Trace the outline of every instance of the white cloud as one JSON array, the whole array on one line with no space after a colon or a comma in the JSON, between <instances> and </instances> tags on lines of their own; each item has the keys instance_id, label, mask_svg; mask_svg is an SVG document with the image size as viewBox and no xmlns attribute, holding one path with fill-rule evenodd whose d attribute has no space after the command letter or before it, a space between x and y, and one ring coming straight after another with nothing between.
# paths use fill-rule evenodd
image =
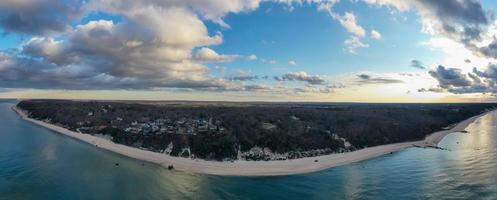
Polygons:
<instances>
[{"instance_id":1,"label":"white cloud","mask_svg":"<svg viewBox=\"0 0 497 200\"><path fill-rule=\"evenodd\" d=\"M371 36L373 39L380 40L382 39L382 37L381 33L375 30L372 30L371 32Z\"/></svg>"},{"instance_id":2,"label":"white cloud","mask_svg":"<svg viewBox=\"0 0 497 200\"><path fill-rule=\"evenodd\" d=\"M319 1L315 2L319 5L317 5L318 9L318 11L324 11L331 12L331 10L335 4L339 2L339 0L330 0L328 1Z\"/></svg>"},{"instance_id":3,"label":"white cloud","mask_svg":"<svg viewBox=\"0 0 497 200\"><path fill-rule=\"evenodd\" d=\"M405 11L411 8L412 1L404 0L362 0L369 4L383 6L389 6L393 7L402 11Z\"/></svg>"},{"instance_id":4,"label":"white cloud","mask_svg":"<svg viewBox=\"0 0 497 200\"><path fill-rule=\"evenodd\" d=\"M247 59L248 60L252 61L257 60L257 56L253 54L250 55L246 57Z\"/></svg>"},{"instance_id":5,"label":"white cloud","mask_svg":"<svg viewBox=\"0 0 497 200\"><path fill-rule=\"evenodd\" d=\"M148 7L152 7L162 9L180 8L184 9L186 8L199 15L203 18L214 22L225 28L229 28L229 25L224 22L223 17L229 13L236 13L250 11L257 9L261 1L259 0L232 0L228 1L216 0L205 0L201 1L195 0L165 0L161 1L153 0L99 0L99 1L91 1L87 7L93 10L113 11L120 13L125 12L128 10L131 12Z\"/></svg>"},{"instance_id":6,"label":"white cloud","mask_svg":"<svg viewBox=\"0 0 497 200\"><path fill-rule=\"evenodd\" d=\"M333 17L340 22L341 25L349 32L359 37L364 37L366 34L366 32L362 26L358 25L356 17L354 13L350 12L346 12L343 16L339 16L339 15L333 13Z\"/></svg>"},{"instance_id":7,"label":"white cloud","mask_svg":"<svg viewBox=\"0 0 497 200\"><path fill-rule=\"evenodd\" d=\"M369 45L361 42L359 38L355 36L350 36L346 41L345 39L344 44L346 47L347 51L351 53L356 54L357 52L356 50L361 48L365 48L369 47Z\"/></svg>"},{"instance_id":8,"label":"white cloud","mask_svg":"<svg viewBox=\"0 0 497 200\"><path fill-rule=\"evenodd\" d=\"M340 1L341 0L265 0L267 1L274 2L286 5L288 10L291 11L292 11L295 9L294 5L296 5L300 6L304 4L316 4L318 8L318 10L331 10L331 9L334 5Z\"/></svg>"},{"instance_id":9,"label":"white cloud","mask_svg":"<svg viewBox=\"0 0 497 200\"><path fill-rule=\"evenodd\" d=\"M274 65L278 63L276 60L270 60L262 59L262 62L268 64Z\"/></svg>"},{"instance_id":10,"label":"white cloud","mask_svg":"<svg viewBox=\"0 0 497 200\"><path fill-rule=\"evenodd\" d=\"M432 66L436 67L438 65L450 66L459 68L467 72L471 71L473 67L480 67L485 66L490 63L497 61L494 59L483 57L473 53L472 51L468 49L462 44L453 40L449 39L445 37L434 37L420 44L427 46L433 51L439 51L443 52L444 56L439 60L438 59L436 63L432 63L427 66ZM465 62L469 60L472 62Z\"/></svg>"},{"instance_id":11,"label":"white cloud","mask_svg":"<svg viewBox=\"0 0 497 200\"><path fill-rule=\"evenodd\" d=\"M293 60L291 60L287 63L292 66L297 66L297 63Z\"/></svg>"},{"instance_id":12,"label":"white cloud","mask_svg":"<svg viewBox=\"0 0 497 200\"><path fill-rule=\"evenodd\" d=\"M348 39L344 41L344 43L348 52L356 54L355 49L369 47L369 45L362 42L360 39L366 36L366 32L364 28L358 24L355 14L351 12L347 12L342 16L332 11L332 7L339 1L334 1L328 4L318 3L318 10L321 11L327 12L333 19L338 21L348 32L352 34Z\"/></svg>"},{"instance_id":13,"label":"white cloud","mask_svg":"<svg viewBox=\"0 0 497 200\"><path fill-rule=\"evenodd\" d=\"M66 60L65 55L61 54L63 53L63 48L60 41L56 41L52 38L48 37L34 37L24 44L22 48L24 53L28 54L34 57L37 57L46 58L48 61L56 63L61 63L65 61Z\"/></svg>"},{"instance_id":14,"label":"white cloud","mask_svg":"<svg viewBox=\"0 0 497 200\"><path fill-rule=\"evenodd\" d=\"M211 49L206 47L203 47L199 49L194 56L194 59L203 62L227 62L232 61L238 58L240 56L236 55L219 55L218 53Z\"/></svg>"}]
</instances>

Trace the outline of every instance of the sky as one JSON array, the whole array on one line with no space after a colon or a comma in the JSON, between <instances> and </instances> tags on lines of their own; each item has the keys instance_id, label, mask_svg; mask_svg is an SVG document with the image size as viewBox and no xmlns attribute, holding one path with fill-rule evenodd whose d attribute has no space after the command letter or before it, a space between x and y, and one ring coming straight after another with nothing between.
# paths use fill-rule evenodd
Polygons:
<instances>
[{"instance_id":1,"label":"sky","mask_svg":"<svg viewBox=\"0 0 497 200\"><path fill-rule=\"evenodd\" d=\"M237 101L307 101L338 102L478 102L495 101L497 90L497 22L495 17L496 1L488 0L291 0L1 0L0 5L0 98L119 99L160 100Z\"/></svg>"}]
</instances>

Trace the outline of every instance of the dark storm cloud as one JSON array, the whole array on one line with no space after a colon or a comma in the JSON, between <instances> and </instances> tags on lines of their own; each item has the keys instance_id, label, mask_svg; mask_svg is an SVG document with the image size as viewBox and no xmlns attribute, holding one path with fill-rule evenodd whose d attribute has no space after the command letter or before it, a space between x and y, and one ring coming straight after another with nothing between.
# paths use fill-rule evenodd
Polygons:
<instances>
[{"instance_id":1,"label":"dark storm cloud","mask_svg":"<svg viewBox=\"0 0 497 200\"><path fill-rule=\"evenodd\" d=\"M451 68L447 68L443 66L439 66L436 70L430 71L429 74L438 81L439 84L438 87L434 88L427 89L423 88L417 91L424 92L440 92L445 91L457 94L472 93L496 93L497 89L496 81L497 79L497 67L494 65L489 65L483 70L479 70L474 68L472 72L466 73L462 73L461 69Z\"/></svg>"},{"instance_id":2,"label":"dark storm cloud","mask_svg":"<svg viewBox=\"0 0 497 200\"><path fill-rule=\"evenodd\" d=\"M310 75L305 72L290 72L280 76L275 76L274 79L278 81L300 81L305 82L312 85L321 85L325 84L326 81L319 76L317 75Z\"/></svg>"},{"instance_id":3,"label":"dark storm cloud","mask_svg":"<svg viewBox=\"0 0 497 200\"><path fill-rule=\"evenodd\" d=\"M358 74L357 76L358 80L356 82L359 84L388 84L403 83L404 81L392 78L380 77L373 77L372 75L366 74Z\"/></svg>"},{"instance_id":4,"label":"dark storm cloud","mask_svg":"<svg viewBox=\"0 0 497 200\"><path fill-rule=\"evenodd\" d=\"M415 68L422 69L426 69L426 67L420 62L422 61L416 60L411 60L410 66Z\"/></svg>"},{"instance_id":5,"label":"dark storm cloud","mask_svg":"<svg viewBox=\"0 0 497 200\"><path fill-rule=\"evenodd\" d=\"M438 66L436 70L430 71L429 72L430 75L437 80L438 80L440 87L444 88L457 87L462 87L469 86L471 85L471 81L467 75L462 73L460 69L452 68L447 68L441 65L439 66Z\"/></svg>"},{"instance_id":6,"label":"dark storm cloud","mask_svg":"<svg viewBox=\"0 0 497 200\"><path fill-rule=\"evenodd\" d=\"M255 75L251 76L249 75L245 75L247 76L235 76L227 78L227 79L235 81L254 81L259 79L259 76Z\"/></svg>"},{"instance_id":7,"label":"dark storm cloud","mask_svg":"<svg viewBox=\"0 0 497 200\"><path fill-rule=\"evenodd\" d=\"M427 15L424 17L430 17L436 20L437 25L433 26L440 30L436 30L449 36L454 37L462 41L468 42L472 40L476 40L480 39L481 34L489 23L489 15L484 11L480 2L475 0L418 0L420 12L427 12L420 15Z\"/></svg>"},{"instance_id":8,"label":"dark storm cloud","mask_svg":"<svg viewBox=\"0 0 497 200\"><path fill-rule=\"evenodd\" d=\"M30 35L39 35L50 34L64 31L68 29L71 21L72 20L78 17L82 14L82 0L5 0L0 1L0 26L4 29L6 33L13 32L22 33Z\"/></svg>"}]
</instances>

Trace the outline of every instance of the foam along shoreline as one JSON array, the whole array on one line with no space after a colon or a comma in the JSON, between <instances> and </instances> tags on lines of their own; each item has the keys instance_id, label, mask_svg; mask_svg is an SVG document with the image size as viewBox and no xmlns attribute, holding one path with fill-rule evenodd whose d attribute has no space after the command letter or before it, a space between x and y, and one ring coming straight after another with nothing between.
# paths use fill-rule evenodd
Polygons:
<instances>
[{"instance_id":1,"label":"foam along shoreline","mask_svg":"<svg viewBox=\"0 0 497 200\"><path fill-rule=\"evenodd\" d=\"M30 118L21 110L14 105L12 109L24 119L28 121L56 132L79 140L109 151L114 152L132 158L158 164L166 167L173 165L175 170L204 174L234 176L272 176L298 174L314 172L338 166L369 159L412 147L436 147L439 142L447 135L453 132L457 132L464 131L467 126L486 113L466 119L450 129L433 133L429 135L423 140L411 142L397 143L366 148L357 151L296 159L276 161L240 161L228 162L210 161L199 159L194 159L175 157L159 153L131 147L120 144L98 137L87 134L78 133L52 124Z\"/></svg>"}]
</instances>

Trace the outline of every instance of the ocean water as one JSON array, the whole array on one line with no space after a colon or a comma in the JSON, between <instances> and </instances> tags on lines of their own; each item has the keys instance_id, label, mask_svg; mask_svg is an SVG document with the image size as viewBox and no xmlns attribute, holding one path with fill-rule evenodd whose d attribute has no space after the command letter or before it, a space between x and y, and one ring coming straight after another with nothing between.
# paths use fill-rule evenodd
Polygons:
<instances>
[{"instance_id":1,"label":"ocean water","mask_svg":"<svg viewBox=\"0 0 497 200\"><path fill-rule=\"evenodd\" d=\"M155 199L340 199L497 199L497 114L493 113L482 117L469 127L469 133L452 133L439 144L448 150L413 148L369 160L308 174L276 177L229 177L202 175L171 171L157 166L128 158L102 150L24 121L9 109L15 102L0 101L0 199Z\"/></svg>"}]
</instances>

